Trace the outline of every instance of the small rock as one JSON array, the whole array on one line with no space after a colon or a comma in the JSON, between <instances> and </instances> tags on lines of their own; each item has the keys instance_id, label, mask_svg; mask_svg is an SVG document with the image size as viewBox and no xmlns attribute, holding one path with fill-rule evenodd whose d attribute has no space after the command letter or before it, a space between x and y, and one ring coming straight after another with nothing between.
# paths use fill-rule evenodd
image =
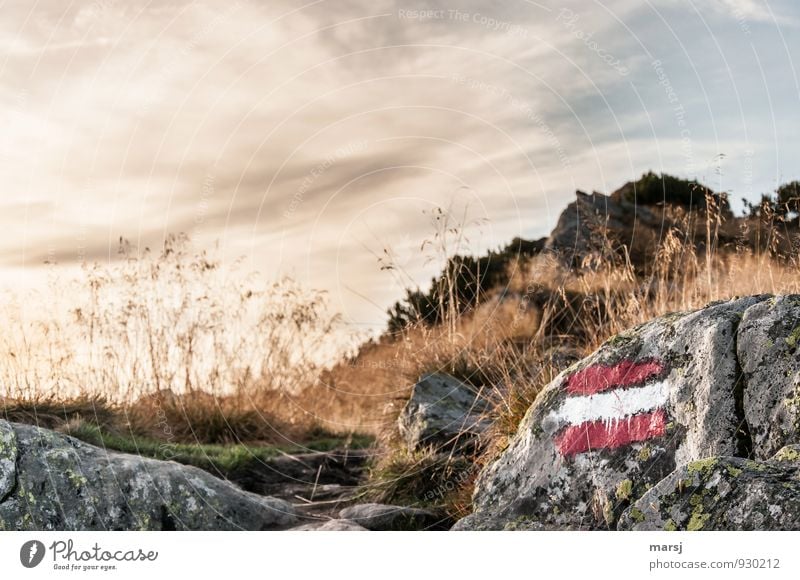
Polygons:
<instances>
[{"instance_id":1,"label":"small rock","mask_svg":"<svg viewBox=\"0 0 800 580\"><path fill-rule=\"evenodd\" d=\"M417 508L370 503L357 505L346 508L340 512L339 517L356 523L370 530L377 531L418 530L429 529L441 525L442 519L438 514L433 511Z\"/></svg>"},{"instance_id":2,"label":"small rock","mask_svg":"<svg viewBox=\"0 0 800 580\"><path fill-rule=\"evenodd\" d=\"M399 429L409 449L413 451L425 446L432 445L442 449L466 443L485 430L490 423L481 416L486 409L486 403L477 397L475 392L456 379L445 374L430 374L422 377L414 387L410 399L401 413L398 420Z\"/></svg>"},{"instance_id":3,"label":"small rock","mask_svg":"<svg viewBox=\"0 0 800 580\"><path fill-rule=\"evenodd\" d=\"M368 531L366 528L356 523L346 519L333 519L324 522L312 523L293 528L290 531Z\"/></svg>"}]
</instances>

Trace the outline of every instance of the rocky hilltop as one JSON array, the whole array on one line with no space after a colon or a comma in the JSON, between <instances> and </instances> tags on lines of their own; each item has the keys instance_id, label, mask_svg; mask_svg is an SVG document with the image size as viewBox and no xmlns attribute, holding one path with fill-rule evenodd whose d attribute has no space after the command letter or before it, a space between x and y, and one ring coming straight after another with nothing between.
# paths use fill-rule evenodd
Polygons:
<instances>
[{"instance_id":1,"label":"rocky hilltop","mask_svg":"<svg viewBox=\"0 0 800 580\"><path fill-rule=\"evenodd\" d=\"M711 242L713 251L733 251L744 248L784 255L793 251L787 238L798 232L796 220L786 219L788 209L779 194L775 200L765 197L760 206L750 206L746 215L736 216L731 210L727 196L700 184L665 175L658 176L650 172L635 182L628 182L610 194L576 191L575 198L560 215L556 225L548 237L541 241L543 248L560 256L565 262L574 267L591 266L592 257L627 259L641 272L646 272L670 231L702 253ZM783 235L769 239L758 232L765 228L765 219L772 226L780 222Z\"/></svg>"}]
</instances>

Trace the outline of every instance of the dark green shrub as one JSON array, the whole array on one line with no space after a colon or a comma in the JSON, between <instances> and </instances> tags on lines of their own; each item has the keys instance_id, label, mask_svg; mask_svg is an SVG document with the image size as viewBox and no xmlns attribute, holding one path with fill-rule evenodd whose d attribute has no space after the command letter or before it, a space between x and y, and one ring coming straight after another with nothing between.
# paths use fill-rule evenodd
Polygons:
<instances>
[{"instance_id":1,"label":"dark green shrub","mask_svg":"<svg viewBox=\"0 0 800 580\"><path fill-rule=\"evenodd\" d=\"M682 206L688 208L706 208L706 194L713 195L717 200L720 208L727 209L728 205L725 197L712 192L710 189L694 180L683 179L663 173L659 175L650 171L636 181L633 188L626 190L625 196L629 201L645 205L665 204Z\"/></svg>"}]
</instances>

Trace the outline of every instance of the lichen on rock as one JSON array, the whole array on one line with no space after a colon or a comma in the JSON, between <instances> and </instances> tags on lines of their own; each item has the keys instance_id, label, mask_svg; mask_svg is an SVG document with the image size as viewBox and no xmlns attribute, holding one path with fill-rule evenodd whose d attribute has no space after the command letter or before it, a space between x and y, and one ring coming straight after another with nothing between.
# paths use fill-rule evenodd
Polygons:
<instances>
[{"instance_id":1,"label":"lichen on rock","mask_svg":"<svg viewBox=\"0 0 800 580\"><path fill-rule=\"evenodd\" d=\"M12 530L257 530L288 528L296 522L295 509L287 502L246 492L197 468L104 450L46 429L0 421L0 528Z\"/></svg>"},{"instance_id":2,"label":"lichen on rock","mask_svg":"<svg viewBox=\"0 0 800 580\"><path fill-rule=\"evenodd\" d=\"M618 526L620 530L800 530L800 465L796 447L782 449L770 460L756 461L733 457L715 457L681 466L644 495L622 514Z\"/></svg>"}]
</instances>

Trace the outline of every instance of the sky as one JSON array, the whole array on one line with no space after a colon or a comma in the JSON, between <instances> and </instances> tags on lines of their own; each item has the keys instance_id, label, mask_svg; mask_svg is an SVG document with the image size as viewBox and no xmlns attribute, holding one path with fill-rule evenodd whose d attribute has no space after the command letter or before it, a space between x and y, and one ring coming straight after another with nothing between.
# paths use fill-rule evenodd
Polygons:
<instances>
[{"instance_id":1,"label":"sky","mask_svg":"<svg viewBox=\"0 0 800 580\"><path fill-rule=\"evenodd\" d=\"M391 2L382 0L252 1L124 1L5 0L0 8L0 282L20 289L41 279L45 260L67 270L83 262L114 260L120 235L142 247L156 247L169 233L186 232L198 247L217 246L226 261L243 256L245 265L269 276L290 275L311 287L327 290L332 304L353 325L374 330L385 324L385 311L408 283L425 285L440 264L424 242L435 234L430 212L449 207L467 234L463 250L479 252L503 246L515 236L537 238L546 235L577 190L609 192L650 170L699 179L736 200L755 197L799 176L800 8L793 0L680 0Z\"/></svg>"}]
</instances>

